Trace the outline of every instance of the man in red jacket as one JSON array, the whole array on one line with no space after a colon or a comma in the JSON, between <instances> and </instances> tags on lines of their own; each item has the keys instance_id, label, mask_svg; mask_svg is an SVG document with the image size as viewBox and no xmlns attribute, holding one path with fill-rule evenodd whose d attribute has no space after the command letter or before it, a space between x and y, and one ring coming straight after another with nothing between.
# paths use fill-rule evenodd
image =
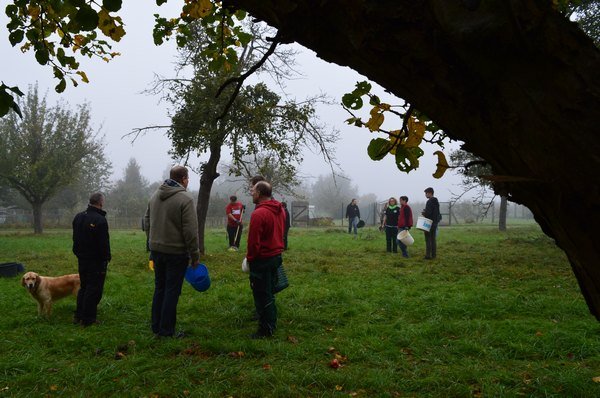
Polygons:
<instances>
[{"instance_id":1,"label":"man in red jacket","mask_svg":"<svg viewBox=\"0 0 600 398\"><path fill-rule=\"evenodd\" d=\"M229 249L237 251L239 249L243 226L242 219L245 208L242 203L237 201L237 197L233 194L230 198L230 203L227 204L225 211L227 218L227 230L229 241Z\"/></svg>"},{"instance_id":2,"label":"man in red jacket","mask_svg":"<svg viewBox=\"0 0 600 398\"><path fill-rule=\"evenodd\" d=\"M412 211L408 203L408 196L400 196L400 202L401 206L398 221L398 231L406 230L410 230L413 225L413 218ZM407 258L409 257L406 245L402 241L398 240L398 244L401 250L403 257Z\"/></svg>"},{"instance_id":3,"label":"man in red jacket","mask_svg":"<svg viewBox=\"0 0 600 398\"><path fill-rule=\"evenodd\" d=\"M285 224L285 213L280 202L271 199L272 193L271 185L265 181L260 181L253 186L251 190L253 201L256 207L250 219L246 258L250 269L250 280L255 306L259 319L259 324L257 332L251 335L251 338L258 339L272 336L276 328L277 314L273 289L276 282L277 270L282 263L282 254L284 247L283 239Z\"/></svg>"}]
</instances>

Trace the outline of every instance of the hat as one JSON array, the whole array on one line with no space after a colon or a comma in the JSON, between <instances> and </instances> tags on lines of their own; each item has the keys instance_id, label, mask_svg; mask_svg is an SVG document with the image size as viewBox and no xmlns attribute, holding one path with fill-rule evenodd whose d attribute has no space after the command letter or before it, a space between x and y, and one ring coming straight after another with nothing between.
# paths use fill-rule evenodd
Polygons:
<instances>
[{"instance_id":1,"label":"hat","mask_svg":"<svg viewBox=\"0 0 600 398\"><path fill-rule=\"evenodd\" d=\"M190 266L186 269L185 278L188 283L196 290L200 292L203 292L209 289L211 283L207 267L203 264L200 263L194 268Z\"/></svg>"}]
</instances>

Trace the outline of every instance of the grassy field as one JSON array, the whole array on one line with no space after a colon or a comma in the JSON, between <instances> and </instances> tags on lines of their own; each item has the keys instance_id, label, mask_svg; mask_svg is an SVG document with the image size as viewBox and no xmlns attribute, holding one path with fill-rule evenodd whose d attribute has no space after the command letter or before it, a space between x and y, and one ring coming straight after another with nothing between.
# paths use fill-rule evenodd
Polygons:
<instances>
[{"instance_id":1,"label":"grassy field","mask_svg":"<svg viewBox=\"0 0 600 398\"><path fill-rule=\"evenodd\" d=\"M385 253L385 236L374 230L365 229L356 241L339 229L292 229L284 260L291 286L277 296L279 326L274 339L254 341L246 337L257 328L252 320L253 306L247 276L239 270L244 253L227 252L224 229L208 233L206 262L211 273L212 285L207 293L197 293L186 283L179 303L178 328L190 333L190 338L154 340L148 324L154 277L147 267L143 233L136 231L111 231L113 256L99 313L102 324L85 329L71 324L75 301L69 298L56 303L52 319L38 319L35 302L20 285L19 278L0 278L0 397L70 396L181 397L533 397L600 397L600 384L592 380L600 374L600 324L589 314L564 254L534 225L518 225L501 234L494 227L460 226L443 228L438 238L438 260L423 261L424 245L422 234L413 230L416 242L410 249L411 259ZM23 232L0 232L0 262L17 261L45 276L76 272L76 261L70 250L70 231L49 231L41 237ZM343 365L336 370L328 365L335 357Z\"/></svg>"}]
</instances>

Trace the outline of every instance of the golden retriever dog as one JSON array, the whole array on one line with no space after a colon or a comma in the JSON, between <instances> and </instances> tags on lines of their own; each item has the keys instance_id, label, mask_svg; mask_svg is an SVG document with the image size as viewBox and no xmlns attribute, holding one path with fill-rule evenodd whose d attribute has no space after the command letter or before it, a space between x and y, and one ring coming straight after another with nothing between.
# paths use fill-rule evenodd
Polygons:
<instances>
[{"instance_id":1,"label":"golden retriever dog","mask_svg":"<svg viewBox=\"0 0 600 398\"><path fill-rule=\"evenodd\" d=\"M77 295L80 288L80 279L78 274L72 274L56 277L52 277L42 276L34 272L26 272L22 278L22 284L38 303L38 315L42 315L49 317L51 314L53 302L70 295Z\"/></svg>"}]
</instances>

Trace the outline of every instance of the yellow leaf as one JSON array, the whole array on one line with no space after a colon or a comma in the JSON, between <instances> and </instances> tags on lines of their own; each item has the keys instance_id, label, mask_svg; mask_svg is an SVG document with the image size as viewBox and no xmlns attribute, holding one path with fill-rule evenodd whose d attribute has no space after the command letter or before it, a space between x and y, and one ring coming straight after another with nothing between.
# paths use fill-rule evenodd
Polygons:
<instances>
[{"instance_id":1,"label":"yellow leaf","mask_svg":"<svg viewBox=\"0 0 600 398\"><path fill-rule=\"evenodd\" d=\"M40 7L37 5L29 5L27 10L28 14L31 18L34 21L38 19L41 11Z\"/></svg>"},{"instance_id":2,"label":"yellow leaf","mask_svg":"<svg viewBox=\"0 0 600 398\"><path fill-rule=\"evenodd\" d=\"M189 16L195 19L203 18L209 14L212 8L212 4L210 0L192 0L190 4L189 10L188 12Z\"/></svg>"},{"instance_id":3,"label":"yellow leaf","mask_svg":"<svg viewBox=\"0 0 600 398\"><path fill-rule=\"evenodd\" d=\"M342 391L343 389L343 387L339 385L336 385L335 388L336 391Z\"/></svg>"},{"instance_id":4,"label":"yellow leaf","mask_svg":"<svg viewBox=\"0 0 600 398\"><path fill-rule=\"evenodd\" d=\"M371 132L379 130L380 127L385 119L378 106L374 106L370 112L371 118L364 124Z\"/></svg>"},{"instance_id":5,"label":"yellow leaf","mask_svg":"<svg viewBox=\"0 0 600 398\"><path fill-rule=\"evenodd\" d=\"M86 44L87 40L86 39L83 35L77 34L74 37L74 41L76 45L80 47Z\"/></svg>"},{"instance_id":6,"label":"yellow leaf","mask_svg":"<svg viewBox=\"0 0 600 398\"><path fill-rule=\"evenodd\" d=\"M51 391L56 391L58 390L58 386L54 385L51 385L50 388Z\"/></svg>"},{"instance_id":7,"label":"yellow leaf","mask_svg":"<svg viewBox=\"0 0 600 398\"><path fill-rule=\"evenodd\" d=\"M433 177L437 179L441 178L449 167L449 166L446 159L444 154L440 151L437 151L433 154L438 156L438 159L437 168L434 174L433 172Z\"/></svg>"},{"instance_id":8,"label":"yellow leaf","mask_svg":"<svg viewBox=\"0 0 600 398\"><path fill-rule=\"evenodd\" d=\"M402 131L400 130L395 130L390 132L390 145L391 147L389 151L392 155L395 155L397 149L399 145L400 146L402 141L401 137Z\"/></svg>"},{"instance_id":9,"label":"yellow leaf","mask_svg":"<svg viewBox=\"0 0 600 398\"><path fill-rule=\"evenodd\" d=\"M76 74L80 75L81 78L84 83L89 83L89 81L85 72L81 71L77 71Z\"/></svg>"},{"instance_id":10,"label":"yellow leaf","mask_svg":"<svg viewBox=\"0 0 600 398\"><path fill-rule=\"evenodd\" d=\"M596 383L600 383L600 376L595 376L597 377L593 377L592 380L592 381Z\"/></svg>"},{"instance_id":11,"label":"yellow leaf","mask_svg":"<svg viewBox=\"0 0 600 398\"><path fill-rule=\"evenodd\" d=\"M98 27L104 34L112 39L117 42L125 35L125 31L122 25L117 25L116 21L120 23L120 19L111 17L106 10L102 9L102 10L98 12L99 21L98 22Z\"/></svg>"},{"instance_id":12,"label":"yellow leaf","mask_svg":"<svg viewBox=\"0 0 600 398\"><path fill-rule=\"evenodd\" d=\"M410 148L419 146L424 136L426 127L424 123L416 120L412 115L408 120L407 127L408 133L408 137L406 141L403 145Z\"/></svg>"}]
</instances>

